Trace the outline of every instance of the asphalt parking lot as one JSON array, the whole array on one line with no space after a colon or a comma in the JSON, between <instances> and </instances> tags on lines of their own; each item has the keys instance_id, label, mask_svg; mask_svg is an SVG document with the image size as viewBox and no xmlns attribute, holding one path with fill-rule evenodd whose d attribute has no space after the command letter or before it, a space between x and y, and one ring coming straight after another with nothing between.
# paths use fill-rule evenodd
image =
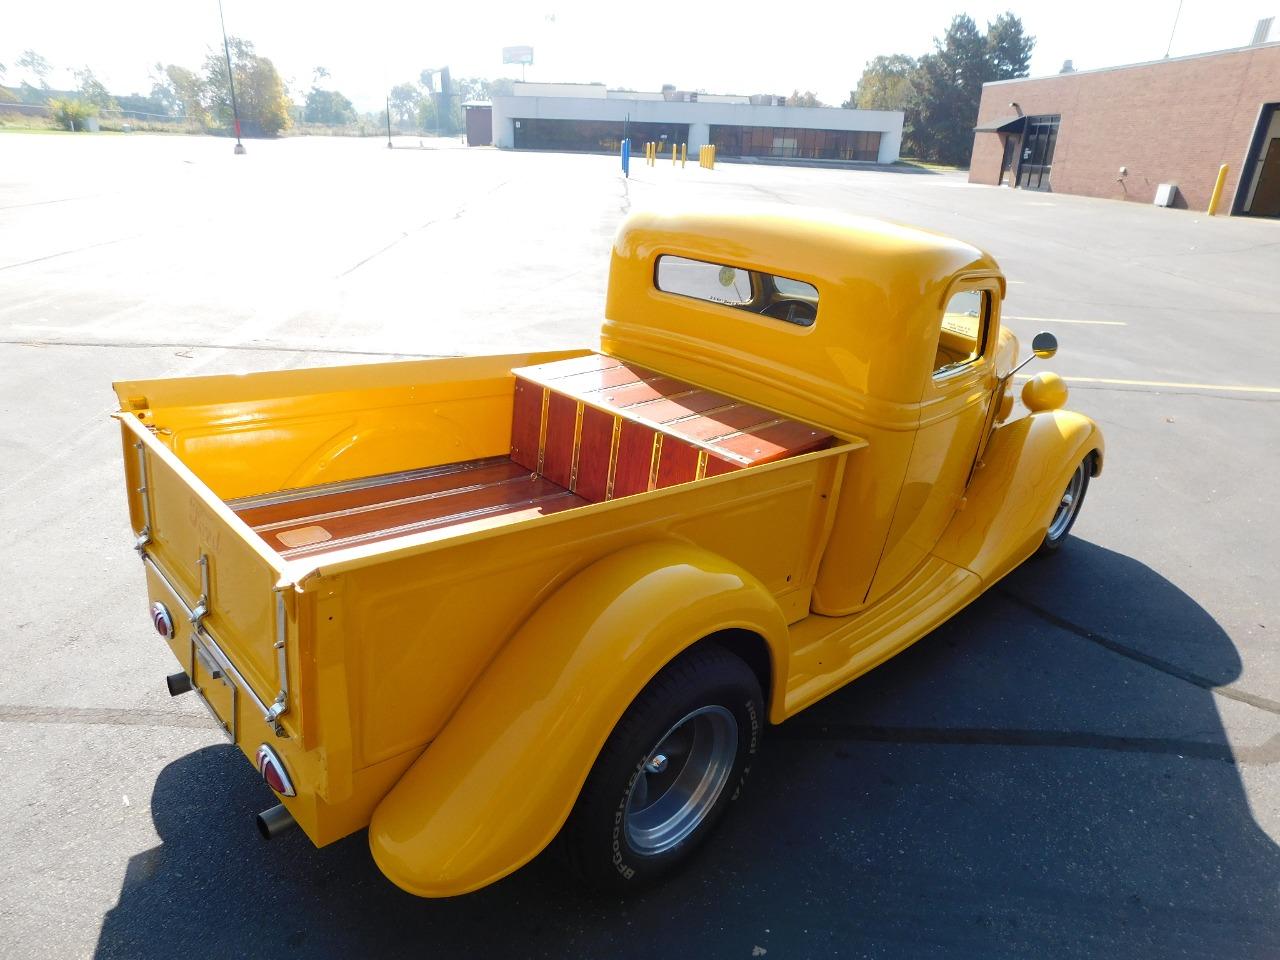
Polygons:
<instances>
[{"instance_id":1,"label":"asphalt parking lot","mask_svg":"<svg viewBox=\"0 0 1280 960\"><path fill-rule=\"evenodd\" d=\"M237 159L224 139L0 135L0 715L0 957L213 957L1175 957L1274 958L1280 954L1280 534L1274 488L1280 468L1280 223L968 185L962 175L718 165L716 171L635 165L627 182L609 157L387 148L378 141L306 140L254 143ZM251 816L273 802L269 791L191 698L169 699L161 680L174 664L152 633L124 506L111 380L592 344L601 315L609 242L622 216L645 205L710 203L818 204L930 227L990 249L1009 275L1006 321L1023 339L1049 328L1062 345L1049 367L1069 378L1073 406L1098 419L1109 453L1070 543L1056 558L1026 564L951 622L881 668L771 732L744 798L698 863L665 886L631 902L600 901L565 886L547 856L485 891L451 901L422 901L397 891L374 867L362 833L317 851L297 832L263 845Z\"/></svg>"}]
</instances>

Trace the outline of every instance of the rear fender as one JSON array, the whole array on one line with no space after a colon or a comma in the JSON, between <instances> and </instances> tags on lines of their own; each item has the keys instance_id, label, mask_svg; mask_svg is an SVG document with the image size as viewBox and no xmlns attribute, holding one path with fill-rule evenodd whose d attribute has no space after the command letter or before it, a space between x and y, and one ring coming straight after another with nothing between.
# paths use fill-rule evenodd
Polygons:
<instances>
[{"instance_id":1,"label":"rear fender","mask_svg":"<svg viewBox=\"0 0 1280 960\"><path fill-rule=\"evenodd\" d=\"M475 890L517 869L544 848L561 828L607 736L632 700L664 665L695 641L722 630L743 629L759 634L770 647L774 677L785 677L787 626L776 601L756 578L717 555L681 542L656 542L629 547L594 563L560 587L509 641L474 686L444 729L375 810L368 835L378 867L398 886L419 896L448 896Z\"/></svg>"},{"instance_id":2,"label":"rear fender","mask_svg":"<svg viewBox=\"0 0 1280 960\"><path fill-rule=\"evenodd\" d=\"M1104 451L1103 435L1095 422L1082 414L1060 409L1033 413L995 428L983 455L983 462L967 490L962 508L957 512L934 551L935 555L972 571L989 584L1003 576L1033 553L1041 543L1072 472L1085 456L1094 453L1093 475L1100 473Z\"/></svg>"}]
</instances>

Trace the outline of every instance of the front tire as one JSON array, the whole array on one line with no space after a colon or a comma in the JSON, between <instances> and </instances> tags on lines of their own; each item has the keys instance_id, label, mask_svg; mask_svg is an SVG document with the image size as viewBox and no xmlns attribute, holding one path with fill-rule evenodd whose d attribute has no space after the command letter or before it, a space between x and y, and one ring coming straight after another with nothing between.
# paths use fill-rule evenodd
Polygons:
<instances>
[{"instance_id":1,"label":"front tire","mask_svg":"<svg viewBox=\"0 0 1280 960\"><path fill-rule=\"evenodd\" d=\"M1045 537L1038 551L1038 555L1048 555L1058 551L1067 538L1082 507L1092 471L1092 454L1082 460L1069 479L1060 501L1047 529Z\"/></svg>"},{"instance_id":2,"label":"front tire","mask_svg":"<svg viewBox=\"0 0 1280 960\"><path fill-rule=\"evenodd\" d=\"M611 733L587 779L562 836L571 869L590 889L624 894L652 884L688 861L739 793L757 749L763 724L764 703L757 677L742 660L712 642L688 650L662 670L636 698Z\"/></svg>"}]
</instances>

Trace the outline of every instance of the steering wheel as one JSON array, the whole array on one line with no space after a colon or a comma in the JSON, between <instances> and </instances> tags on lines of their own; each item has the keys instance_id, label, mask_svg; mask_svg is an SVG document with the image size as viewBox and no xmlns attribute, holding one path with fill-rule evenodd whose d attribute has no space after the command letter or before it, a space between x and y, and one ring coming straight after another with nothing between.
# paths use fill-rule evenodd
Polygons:
<instances>
[{"instance_id":1,"label":"steering wheel","mask_svg":"<svg viewBox=\"0 0 1280 960\"><path fill-rule=\"evenodd\" d=\"M799 325L807 326L813 323L816 318L816 308L804 299L779 299L771 303L762 310L762 314Z\"/></svg>"}]
</instances>

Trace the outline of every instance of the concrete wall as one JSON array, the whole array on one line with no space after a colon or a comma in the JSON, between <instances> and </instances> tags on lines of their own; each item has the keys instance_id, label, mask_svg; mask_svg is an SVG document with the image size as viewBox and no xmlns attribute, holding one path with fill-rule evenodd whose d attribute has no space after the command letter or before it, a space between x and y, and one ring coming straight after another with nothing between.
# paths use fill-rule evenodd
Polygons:
<instances>
[{"instance_id":1,"label":"concrete wall","mask_svg":"<svg viewBox=\"0 0 1280 960\"><path fill-rule=\"evenodd\" d=\"M978 126L1016 113L1009 104L1016 101L1025 115L1057 114L1062 116L1050 176L1053 191L1151 203L1159 183L1176 183L1189 208L1205 209L1222 162L1231 165L1220 210L1230 210L1262 103L1280 100L1280 43L1258 47L1043 78L985 84L978 115ZM1002 139L997 133L975 133L969 181L996 185L1000 174ZM1118 179L1121 166L1129 171L1122 181Z\"/></svg>"},{"instance_id":2,"label":"concrete wall","mask_svg":"<svg viewBox=\"0 0 1280 960\"><path fill-rule=\"evenodd\" d=\"M561 83L550 83L517 81L512 84L513 96L526 97L569 97L585 99L604 99L607 95L605 84Z\"/></svg>"},{"instance_id":3,"label":"concrete wall","mask_svg":"<svg viewBox=\"0 0 1280 960\"><path fill-rule=\"evenodd\" d=\"M894 163L899 158L903 120L903 112L767 106L718 102L672 102L668 101L522 96L518 97L494 97L493 102L493 131L495 147L511 149L514 145L514 119L546 119L622 120L629 114L632 122L673 123L690 124L688 148L691 154L708 142L710 125L715 124L881 132L877 163Z\"/></svg>"}]
</instances>

